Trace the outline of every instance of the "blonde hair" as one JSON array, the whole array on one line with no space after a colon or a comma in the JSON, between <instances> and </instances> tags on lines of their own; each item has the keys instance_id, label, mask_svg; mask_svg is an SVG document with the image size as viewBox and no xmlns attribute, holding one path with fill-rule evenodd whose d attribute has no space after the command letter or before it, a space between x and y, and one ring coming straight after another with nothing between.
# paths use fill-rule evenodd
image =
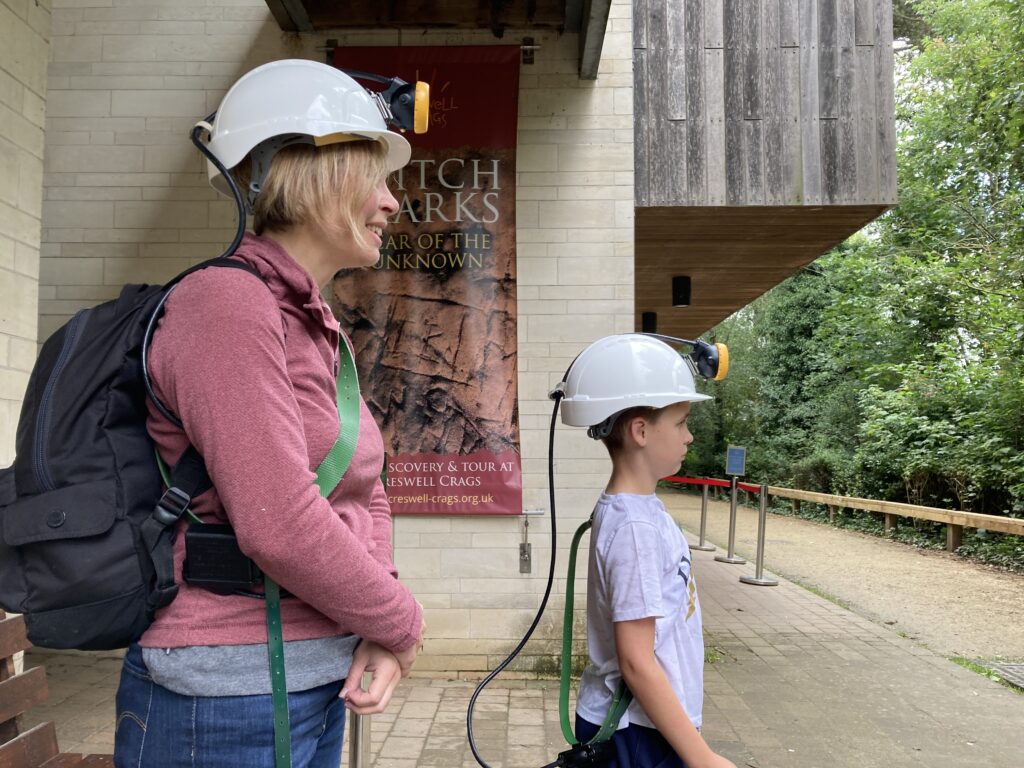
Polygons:
<instances>
[{"instance_id":1,"label":"blonde hair","mask_svg":"<svg viewBox=\"0 0 1024 768\"><path fill-rule=\"evenodd\" d=\"M316 147L310 144L296 144L284 147L275 154L253 208L254 230L258 236L266 230L283 231L308 223L318 225L333 236L350 232L360 242L365 242L365 229L360 221L362 206L376 185L386 177L386 146L379 141L358 140ZM249 156L231 171L244 194L251 176L251 163ZM334 215L340 212L340 222Z\"/></svg>"}]
</instances>

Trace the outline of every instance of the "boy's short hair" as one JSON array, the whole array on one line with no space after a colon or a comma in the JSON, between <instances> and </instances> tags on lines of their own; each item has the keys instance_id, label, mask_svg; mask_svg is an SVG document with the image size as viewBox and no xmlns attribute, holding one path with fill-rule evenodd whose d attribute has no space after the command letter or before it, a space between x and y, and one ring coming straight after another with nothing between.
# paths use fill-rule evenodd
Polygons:
<instances>
[{"instance_id":1,"label":"boy's short hair","mask_svg":"<svg viewBox=\"0 0 1024 768\"><path fill-rule=\"evenodd\" d=\"M665 409L651 406L635 406L619 413L609 435L601 439L613 459L625 444L625 436L630 422L637 417L645 417L653 423L659 419Z\"/></svg>"},{"instance_id":2,"label":"boy's short hair","mask_svg":"<svg viewBox=\"0 0 1024 768\"><path fill-rule=\"evenodd\" d=\"M386 175L387 146L377 141L359 140L316 147L310 144L296 144L284 147L276 153L253 207L253 229L258 236L266 230L282 231L307 223L318 224L331 234L347 228L361 242L366 235L361 216L361 208L373 189ZM231 171L242 190L247 189L251 173L251 162L248 156ZM333 223L340 212L341 226Z\"/></svg>"}]
</instances>

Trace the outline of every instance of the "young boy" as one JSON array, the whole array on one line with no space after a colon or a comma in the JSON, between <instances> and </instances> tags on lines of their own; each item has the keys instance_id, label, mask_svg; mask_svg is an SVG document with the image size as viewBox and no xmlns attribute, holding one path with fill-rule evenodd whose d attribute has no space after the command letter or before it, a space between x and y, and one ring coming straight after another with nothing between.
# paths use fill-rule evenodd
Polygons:
<instances>
[{"instance_id":1,"label":"young boy","mask_svg":"<svg viewBox=\"0 0 1024 768\"><path fill-rule=\"evenodd\" d=\"M620 679L624 679L634 697L612 740L610 768L736 768L732 762L714 753L701 736L703 644L700 611L687 542L655 494L657 480L677 471L693 438L686 425L691 403L710 398L696 392L692 373L681 355L657 339L634 333L603 338L589 347L575 360L566 378L562 415L565 424L589 427L588 435L605 443L612 460L612 474L594 509L588 577L588 647L591 662L582 675L577 706L576 736L583 743L594 737L603 722Z\"/></svg>"}]
</instances>

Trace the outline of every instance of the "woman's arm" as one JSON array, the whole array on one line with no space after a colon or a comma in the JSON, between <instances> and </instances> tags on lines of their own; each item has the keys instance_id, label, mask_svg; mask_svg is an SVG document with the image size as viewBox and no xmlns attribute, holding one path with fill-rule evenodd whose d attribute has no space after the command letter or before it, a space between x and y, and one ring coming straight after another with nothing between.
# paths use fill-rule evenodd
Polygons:
<instances>
[{"instance_id":1,"label":"woman's arm","mask_svg":"<svg viewBox=\"0 0 1024 768\"><path fill-rule=\"evenodd\" d=\"M390 507L383 484L379 479L374 489L369 508L370 515L373 521L373 537L375 544L373 552L375 558L388 569L392 576L397 578L398 573L393 561L392 532L393 525Z\"/></svg>"},{"instance_id":2,"label":"woman's arm","mask_svg":"<svg viewBox=\"0 0 1024 768\"><path fill-rule=\"evenodd\" d=\"M736 768L733 763L713 752L691 722L654 654L655 617L630 621L615 622L614 627L616 650L622 675L634 697L655 726L689 768Z\"/></svg>"}]
</instances>

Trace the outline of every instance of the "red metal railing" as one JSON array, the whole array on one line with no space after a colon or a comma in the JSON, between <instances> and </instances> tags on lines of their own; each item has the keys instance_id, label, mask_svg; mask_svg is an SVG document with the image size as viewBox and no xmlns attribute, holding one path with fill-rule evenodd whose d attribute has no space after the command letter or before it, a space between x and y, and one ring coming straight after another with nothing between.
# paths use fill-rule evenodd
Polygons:
<instances>
[{"instance_id":1,"label":"red metal railing","mask_svg":"<svg viewBox=\"0 0 1024 768\"><path fill-rule=\"evenodd\" d=\"M712 478L697 478L672 475L661 479L664 481L682 484L704 485L728 488L730 487L730 481ZM737 487L742 490L752 493L760 493L760 486L742 482L738 482Z\"/></svg>"}]
</instances>

